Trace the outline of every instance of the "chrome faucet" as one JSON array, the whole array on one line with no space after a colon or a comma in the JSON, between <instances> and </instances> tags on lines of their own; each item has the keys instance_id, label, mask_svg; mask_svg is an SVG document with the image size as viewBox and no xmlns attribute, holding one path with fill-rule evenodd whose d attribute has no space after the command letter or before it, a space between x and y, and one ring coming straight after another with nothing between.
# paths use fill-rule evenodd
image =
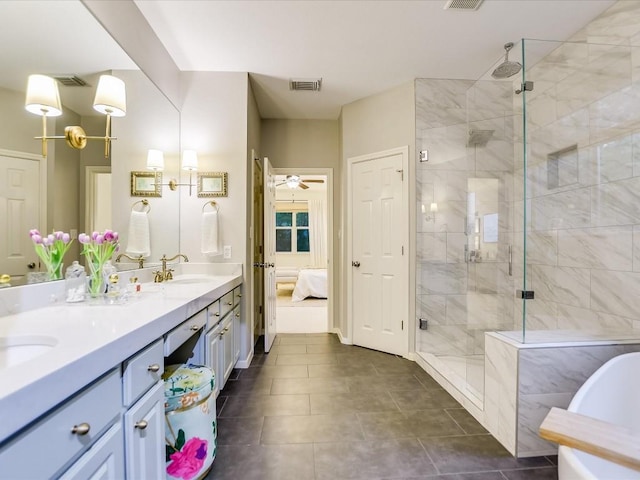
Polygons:
<instances>
[{"instance_id":1,"label":"chrome faucet","mask_svg":"<svg viewBox=\"0 0 640 480\"><path fill-rule=\"evenodd\" d=\"M137 257L132 257L126 254L127 253L122 253L117 256L115 262L119 264L121 257L125 257L133 261L137 261L138 263L138 268L144 268L144 258L141 254Z\"/></svg>"},{"instance_id":2,"label":"chrome faucet","mask_svg":"<svg viewBox=\"0 0 640 480\"><path fill-rule=\"evenodd\" d=\"M160 259L162 263L162 271L154 271L154 282L159 283L173 279L173 269L167 269L167 262L172 261L182 256L185 262L189 262L188 257L183 254L178 254L170 258L166 258L166 254Z\"/></svg>"}]
</instances>

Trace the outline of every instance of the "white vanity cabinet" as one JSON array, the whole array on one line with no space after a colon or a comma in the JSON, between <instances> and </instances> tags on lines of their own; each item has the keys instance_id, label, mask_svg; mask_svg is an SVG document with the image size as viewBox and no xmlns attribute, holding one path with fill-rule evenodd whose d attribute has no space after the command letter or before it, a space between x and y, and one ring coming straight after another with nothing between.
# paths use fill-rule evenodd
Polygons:
<instances>
[{"instance_id":1,"label":"white vanity cabinet","mask_svg":"<svg viewBox=\"0 0 640 480\"><path fill-rule=\"evenodd\" d=\"M97 478L124 478L124 460L121 424L122 402L120 371L116 368L79 392L32 425L7 444L0 448L0 477L14 480L57 477L63 472L77 472L77 476L67 478L93 478L93 472L105 472Z\"/></svg>"},{"instance_id":2,"label":"white vanity cabinet","mask_svg":"<svg viewBox=\"0 0 640 480\"><path fill-rule=\"evenodd\" d=\"M164 384L161 378L164 370L163 359L163 340L158 340L123 363L123 404L126 409L123 418L126 479L154 479L163 477L165 464L164 453Z\"/></svg>"}]
</instances>

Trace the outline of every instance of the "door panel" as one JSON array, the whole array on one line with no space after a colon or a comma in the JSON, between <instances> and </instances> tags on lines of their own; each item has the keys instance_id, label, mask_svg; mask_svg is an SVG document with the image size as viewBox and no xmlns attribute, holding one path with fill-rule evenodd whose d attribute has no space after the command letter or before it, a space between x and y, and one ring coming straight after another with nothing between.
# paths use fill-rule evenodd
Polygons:
<instances>
[{"instance_id":1,"label":"door panel","mask_svg":"<svg viewBox=\"0 0 640 480\"><path fill-rule=\"evenodd\" d=\"M355 344L395 354L406 354L408 347L407 319L408 311L408 256L405 252L408 236L408 209L405 205L404 168L406 157L405 152L383 153L354 160L351 166L351 210L352 293L353 340Z\"/></svg>"},{"instance_id":2,"label":"door panel","mask_svg":"<svg viewBox=\"0 0 640 480\"><path fill-rule=\"evenodd\" d=\"M264 335L265 345L264 343L265 352L269 352L276 335L276 294L275 271L275 213L276 209L275 192L275 177L268 159L265 157L263 162L264 178L264 264L264 312L265 324Z\"/></svg>"}]
</instances>

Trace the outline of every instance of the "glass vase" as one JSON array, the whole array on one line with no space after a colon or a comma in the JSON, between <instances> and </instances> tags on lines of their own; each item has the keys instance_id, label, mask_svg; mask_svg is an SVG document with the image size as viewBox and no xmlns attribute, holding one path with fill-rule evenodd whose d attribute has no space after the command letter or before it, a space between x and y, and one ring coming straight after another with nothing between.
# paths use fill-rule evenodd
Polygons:
<instances>
[{"instance_id":1,"label":"glass vase","mask_svg":"<svg viewBox=\"0 0 640 480\"><path fill-rule=\"evenodd\" d=\"M59 280L63 278L63 265L62 261L58 261L60 262L55 262L47 265L47 275L49 280Z\"/></svg>"}]
</instances>

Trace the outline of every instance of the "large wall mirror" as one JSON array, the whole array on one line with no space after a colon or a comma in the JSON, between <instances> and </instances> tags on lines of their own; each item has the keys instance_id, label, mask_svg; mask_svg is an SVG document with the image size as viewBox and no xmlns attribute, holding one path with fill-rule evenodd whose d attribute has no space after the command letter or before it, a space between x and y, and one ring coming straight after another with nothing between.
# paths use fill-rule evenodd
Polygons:
<instances>
[{"instance_id":1,"label":"large wall mirror","mask_svg":"<svg viewBox=\"0 0 640 480\"><path fill-rule=\"evenodd\" d=\"M27 273L42 270L28 234L30 229L37 228L44 232L59 230L73 234L109 228L120 233L120 254L127 250L129 224L133 205L140 199L129 195L130 171L145 170L148 149L159 149L165 152L166 176L178 171L180 125L179 112L134 63L79 1L58 1L6 0L0 3L0 16L3 20L0 41L5 47L0 50L0 186L0 274L10 274L12 286L26 283ZM79 150L69 147L64 140L49 140L46 158L42 156L41 143L33 138L42 134L42 118L26 111L24 107L28 75L37 73L57 77L63 115L47 119L47 135L64 135L65 125L81 125L88 135L104 136L106 117L92 109L99 74L107 73L122 79L126 84L127 104L126 117L112 118L112 135L118 139L112 142L109 157L105 158L104 141L88 141L86 148ZM149 198L150 253L144 263L156 263L164 253L171 254L179 252L179 197L165 194L162 198ZM83 263L78 242L74 242L64 259L65 267L77 259ZM137 268L137 262L122 258L117 268Z\"/></svg>"}]
</instances>

